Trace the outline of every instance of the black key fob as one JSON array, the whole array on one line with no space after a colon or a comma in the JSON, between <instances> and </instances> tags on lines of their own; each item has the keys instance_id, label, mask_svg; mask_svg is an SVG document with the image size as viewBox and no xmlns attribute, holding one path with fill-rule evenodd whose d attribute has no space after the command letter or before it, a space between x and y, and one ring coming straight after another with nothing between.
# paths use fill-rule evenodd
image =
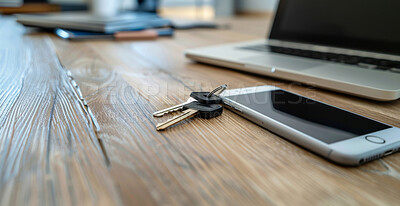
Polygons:
<instances>
[{"instance_id":1,"label":"black key fob","mask_svg":"<svg viewBox=\"0 0 400 206\"><path fill-rule=\"evenodd\" d=\"M199 102L205 104L218 104L222 103L222 98L218 97L220 96L214 95L214 94L209 97L207 97L209 93L210 92L192 92L190 95L191 97L195 99Z\"/></svg>"},{"instance_id":2,"label":"black key fob","mask_svg":"<svg viewBox=\"0 0 400 206\"><path fill-rule=\"evenodd\" d=\"M190 109L197 110L198 112L197 117L205 119L209 119L214 118L221 115L223 111L223 107L221 105L215 104L203 104L199 102L192 102L188 104L187 103L184 107L183 105L183 110Z\"/></svg>"}]
</instances>

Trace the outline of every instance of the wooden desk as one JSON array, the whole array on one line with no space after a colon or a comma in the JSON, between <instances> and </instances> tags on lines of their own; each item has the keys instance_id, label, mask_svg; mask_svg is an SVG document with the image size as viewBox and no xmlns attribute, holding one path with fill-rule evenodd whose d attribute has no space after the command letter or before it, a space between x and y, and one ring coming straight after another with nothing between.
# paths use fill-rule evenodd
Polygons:
<instances>
[{"instance_id":1,"label":"wooden desk","mask_svg":"<svg viewBox=\"0 0 400 206\"><path fill-rule=\"evenodd\" d=\"M29 33L11 20L0 19L0 205L7 205L120 205L269 205L398 205L400 200L400 154L395 154L356 168L341 167L327 161L257 126L226 109L221 117L210 120L194 119L163 132L157 132L154 125L172 116L158 119L152 117L153 111L184 101L191 91L209 90L226 82L232 88L270 84L400 127L400 101L388 102L376 102L292 83L191 62L183 56L183 51L188 48L253 39L262 37L269 22L263 18L239 18L232 20L232 30L199 30L177 31L175 38L163 38L156 41L121 42L101 41L69 42L45 33ZM69 82L65 69L70 70L101 128L97 133Z\"/></svg>"}]
</instances>

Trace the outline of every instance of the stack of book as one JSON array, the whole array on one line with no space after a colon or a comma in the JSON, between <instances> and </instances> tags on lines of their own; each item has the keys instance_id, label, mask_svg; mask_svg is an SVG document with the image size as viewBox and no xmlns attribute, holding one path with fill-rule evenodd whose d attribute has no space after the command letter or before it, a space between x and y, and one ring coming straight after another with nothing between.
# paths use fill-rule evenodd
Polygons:
<instances>
[{"instance_id":1,"label":"stack of book","mask_svg":"<svg viewBox=\"0 0 400 206\"><path fill-rule=\"evenodd\" d=\"M160 17L154 13L129 12L120 14L111 17L94 15L88 12L65 12L61 13L53 13L31 14L17 14L17 21L23 25L44 28L56 28L77 30L84 31L100 32L109 34L121 31L131 31L140 30L170 26L170 21Z\"/></svg>"}]
</instances>

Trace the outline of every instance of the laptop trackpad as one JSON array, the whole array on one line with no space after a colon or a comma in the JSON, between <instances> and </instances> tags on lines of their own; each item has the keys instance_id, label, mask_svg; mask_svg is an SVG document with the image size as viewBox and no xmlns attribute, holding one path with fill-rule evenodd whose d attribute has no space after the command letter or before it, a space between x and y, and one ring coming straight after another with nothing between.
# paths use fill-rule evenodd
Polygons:
<instances>
[{"instance_id":1,"label":"laptop trackpad","mask_svg":"<svg viewBox=\"0 0 400 206\"><path fill-rule=\"evenodd\" d=\"M323 65L325 63L320 63L314 60L309 60L302 58L293 56L289 56L276 54L267 54L265 55L260 55L244 58L240 60L246 64L255 65L259 66L274 67L295 70L302 70L312 68L314 67Z\"/></svg>"}]
</instances>

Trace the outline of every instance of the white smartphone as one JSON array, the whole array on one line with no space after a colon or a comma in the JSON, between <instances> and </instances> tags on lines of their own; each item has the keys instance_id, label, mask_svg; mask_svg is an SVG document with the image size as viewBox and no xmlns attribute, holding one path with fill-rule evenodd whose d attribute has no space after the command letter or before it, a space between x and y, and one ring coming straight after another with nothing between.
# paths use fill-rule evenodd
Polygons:
<instances>
[{"instance_id":1,"label":"white smartphone","mask_svg":"<svg viewBox=\"0 0 400 206\"><path fill-rule=\"evenodd\" d=\"M356 166L393 153L400 150L400 129L362 116L327 104L298 95L273 86L259 86L246 88L227 90L220 95L223 99L224 104L227 108L257 124L262 127L275 133L334 162L344 165Z\"/></svg>"}]
</instances>

